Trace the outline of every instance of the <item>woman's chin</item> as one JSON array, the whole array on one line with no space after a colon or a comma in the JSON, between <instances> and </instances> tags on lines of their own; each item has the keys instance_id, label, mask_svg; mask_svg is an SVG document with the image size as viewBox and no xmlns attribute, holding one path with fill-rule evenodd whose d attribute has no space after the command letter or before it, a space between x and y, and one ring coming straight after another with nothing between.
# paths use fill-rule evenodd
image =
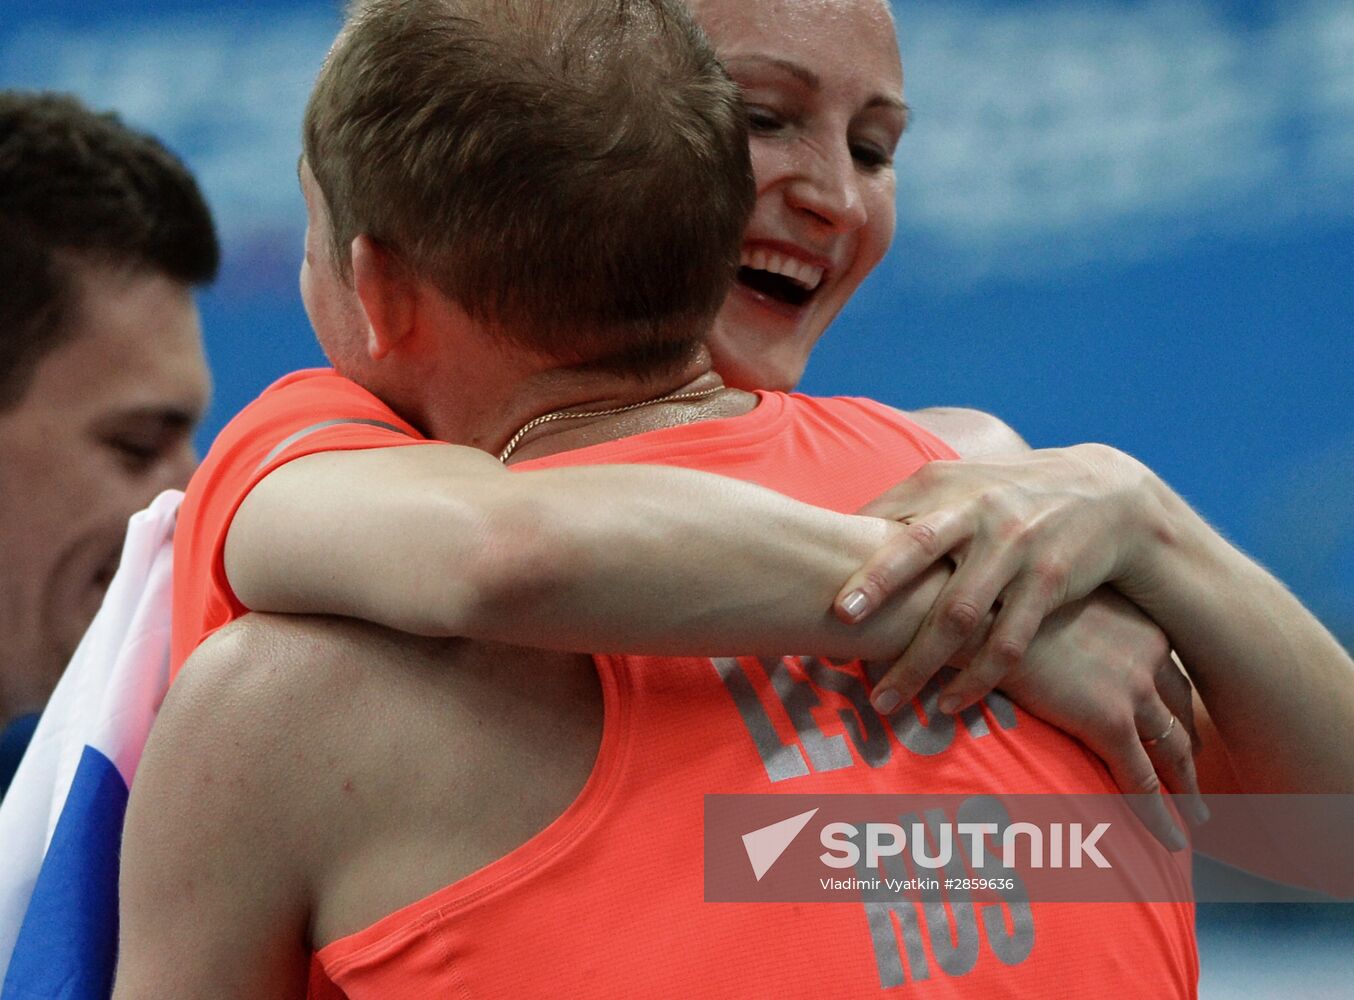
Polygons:
<instances>
[{"instance_id":1,"label":"woman's chin","mask_svg":"<svg viewBox=\"0 0 1354 1000\"><path fill-rule=\"evenodd\" d=\"M738 343L727 350L712 340L711 352L715 370L729 387L746 391L763 390L788 392L794 389L805 369L807 358L793 358L773 349L760 351Z\"/></svg>"},{"instance_id":2,"label":"woman's chin","mask_svg":"<svg viewBox=\"0 0 1354 1000\"><path fill-rule=\"evenodd\" d=\"M715 369L729 386L749 391L757 389L780 391L791 391L803 375L810 354L822 331L808 329L813 315L807 310L789 310L779 303L769 303L764 296L737 286L729 296L712 329L709 342Z\"/></svg>"}]
</instances>

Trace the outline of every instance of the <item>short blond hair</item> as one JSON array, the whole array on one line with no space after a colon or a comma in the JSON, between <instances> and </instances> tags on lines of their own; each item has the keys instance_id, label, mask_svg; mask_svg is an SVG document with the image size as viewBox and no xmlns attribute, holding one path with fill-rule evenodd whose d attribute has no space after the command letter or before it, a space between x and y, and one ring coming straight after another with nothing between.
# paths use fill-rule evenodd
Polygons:
<instances>
[{"instance_id":1,"label":"short blond hair","mask_svg":"<svg viewBox=\"0 0 1354 1000\"><path fill-rule=\"evenodd\" d=\"M512 342L566 362L652 366L701 340L721 305L737 268L741 238L755 200L744 117L738 93L682 4L673 0L367 0L354 6L321 72L305 114L304 153L328 205L338 268L347 277L351 239L363 233L380 242L462 308Z\"/></svg>"}]
</instances>

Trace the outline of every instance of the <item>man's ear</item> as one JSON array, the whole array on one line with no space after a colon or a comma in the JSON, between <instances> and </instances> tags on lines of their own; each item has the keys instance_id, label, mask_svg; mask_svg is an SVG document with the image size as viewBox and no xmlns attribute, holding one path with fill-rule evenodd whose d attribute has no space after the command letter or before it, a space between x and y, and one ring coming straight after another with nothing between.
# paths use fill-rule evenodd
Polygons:
<instances>
[{"instance_id":1,"label":"man's ear","mask_svg":"<svg viewBox=\"0 0 1354 1000\"><path fill-rule=\"evenodd\" d=\"M373 360L379 361L411 333L416 313L416 288L398 259L386 248L368 236L359 234L352 242L350 248L354 286L363 310L367 328L367 350Z\"/></svg>"}]
</instances>

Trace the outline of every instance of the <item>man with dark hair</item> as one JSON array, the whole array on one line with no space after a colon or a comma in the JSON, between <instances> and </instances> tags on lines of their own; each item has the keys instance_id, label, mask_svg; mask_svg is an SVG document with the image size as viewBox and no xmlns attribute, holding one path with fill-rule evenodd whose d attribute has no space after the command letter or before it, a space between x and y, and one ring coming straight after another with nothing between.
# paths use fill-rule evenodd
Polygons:
<instances>
[{"instance_id":1,"label":"man with dark hair","mask_svg":"<svg viewBox=\"0 0 1354 1000\"><path fill-rule=\"evenodd\" d=\"M95 114L67 95L0 91L0 341L0 679L0 794L7 786L31 726L97 609L117 564L127 519L165 488L183 486L196 463L190 439L210 392L192 289L214 279L220 255L208 206L187 169L154 138L127 127L113 114Z\"/></svg>"},{"instance_id":2,"label":"man with dark hair","mask_svg":"<svg viewBox=\"0 0 1354 1000\"><path fill-rule=\"evenodd\" d=\"M766 661L593 656L523 650L551 596L544 587L462 634L481 641L421 639L344 621L247 617L206 644L170 692L134 784L123 846L121 950L116 995L295 996L304 986L309 950L348 996L862 995L879 987L871 928L891 934L892 916L845 907L702 906L700 879L700 796L712 792L769 792L789 777L798 792L966 791L1112 792L1109 774L1068 736L994 698L962 716L881 716L869 706L867 667L776 655L751 606L744 631L712 632L709 651L768 653ZM863 400L823 400L725 389L699 339L729 287L752 192L738 95L674 0L574 3L543 0L373 0L357 8L327 61L308 112L302 182L310 217L301 287L314 327L339 372L300 373L273 387L225 430L190 492L178 525L176 586L176 659L243 612L226 576L228 524L297 466L319 471L340 451L347 477L412 476L436 489L452 440L539 465L665 462L739 475L813 504L848 511L946 451L938 441L894 410ZM1061 955L1078 954L1102 991L1184 992L1192 972L1192 934L1187 906L1035 912L1015 901L985 915L981 963L963 982L975 993L1052 980ZM484 533L469 524L464 563L405 557L409 590L422 593L434 577L455 575L472 616L488 600L476 590ZM886 528L840 518L840 556L850 565ZM929 577L902 604L894 638L911 633L936 594ZM344 538L390 528L360 520L335 527L333 574L355 573ZM807 752L785 744L762 699L782 695ZM345 420L308 418L314 397L340 395L352 406ZM978 927L958 914L954 950L979 959ZM768 608L796 595L797 577L764 580ZM518 477L481 454L487 493ZM664 583L660 564L652 580L632 573L635 605ZM849 643L825 631L816 652L837 656ZM267 558L286 561L290 540L281 535ZM814 702L806 677L838 700ZM408 190L415 211L387 204ZM458 520L474 497L441 513ZM1034 935L1055 943L1032 957Z\"/></svg>"}]
</instances>

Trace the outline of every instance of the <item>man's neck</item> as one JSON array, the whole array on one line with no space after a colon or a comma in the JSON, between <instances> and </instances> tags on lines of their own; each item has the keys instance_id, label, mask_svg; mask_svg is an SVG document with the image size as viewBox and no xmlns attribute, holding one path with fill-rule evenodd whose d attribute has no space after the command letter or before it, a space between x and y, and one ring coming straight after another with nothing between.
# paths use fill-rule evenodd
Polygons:
<instances>
[{"instance_id":1,"label":"man's neck","mask_svg":"<svg viewBox=\"0 0 1354 1000\"><path fill-rule=\"evenodd\" d=\"M468 364L462 356L459 372L426 383L456 387L455 391L424 394L418 405L398 409L432 438L483 449L497 456L518 431L541 416L565 412L580 415L551 420L530 429L518 444L511 459L535 458L683 423L746 413L756 405L755 396L724 388L719 376L713 372L708 352L702 346L688 362L659 376L629 376L591 369L553 367L533 369L507 358L482 359L482 365ZM667 395L701 393L700 398L654 402Z\"/></svg>"},{"instance_id":2,"label":"man's neck","mask_svg":"<svg viewBox=\"0 0 1354 1000\"><path fill-rule=\"evenodd\" d=\"M726 387L718 375L708 370L697 376L638 398L632 393L591 400L588 404L549 411L541 416L563 413L570 414L566 419L548 419L537 426L523 425L527 431L507 462L537 458L679 425L748 413L756 404L756 396Z\"/></svg>"}]
</instances>

